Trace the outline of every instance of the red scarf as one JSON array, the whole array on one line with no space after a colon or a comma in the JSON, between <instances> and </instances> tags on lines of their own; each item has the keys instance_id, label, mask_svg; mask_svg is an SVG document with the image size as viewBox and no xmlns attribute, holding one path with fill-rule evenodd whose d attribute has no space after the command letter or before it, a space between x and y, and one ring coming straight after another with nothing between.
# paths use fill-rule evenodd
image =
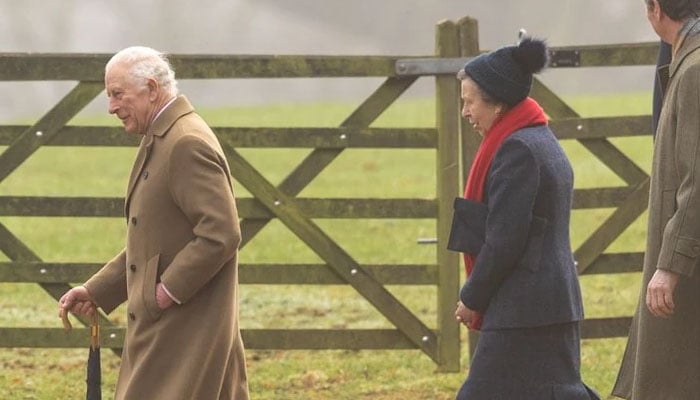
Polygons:
<instances>
[{"instance_id":1,"label":"red scarf","mask_svg":"<svg viewBox=\"0 0 700 400\"><path fill-rule=\"evenodd\" d=\"M499 119L495 123L484 136L483 140L479 147L469 173L464 195L465 199L482 202L485 182L493 159L503 141L516 131L526 127L547 124L547 118L539 104L532 98L528 97L511 109ZM474 256L464 252L465 270L468 278L474 267ZM470 329L479 330L484 316L480 313L475 313L470 325Z\"/></svg>"}]
</instances>

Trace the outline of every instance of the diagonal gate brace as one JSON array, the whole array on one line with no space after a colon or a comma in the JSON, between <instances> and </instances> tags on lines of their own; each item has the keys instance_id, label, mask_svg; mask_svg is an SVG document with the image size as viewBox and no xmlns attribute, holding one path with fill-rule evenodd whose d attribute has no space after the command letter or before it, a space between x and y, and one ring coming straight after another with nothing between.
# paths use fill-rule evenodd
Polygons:
<instances>
[{"instance_id":1,"label":"diagonal gate brace","mask_svg":"<svg viewBox=\"0 0 700 400\"><path fill-rule=\"evenodd\" d=\"M0 223L0 250L6 254L12 261L19 262L43 262L40 258L11 232L4 224ZM67 283L38 283L42 288L56 300L59 300L62 295L72 287ZM115 325L102 313L98 310L100 322L104 327L111 327ZM90 326L91 322L89 318L78 315L74 315L84 326ZM114 348L113 350L117 355L121 355L121 348Z\"/></svg>"},{"instance_id":2,"label":"diagonal gate brace","mask_svg":"<svg viewBox=\"0 0 700 400\"><path fill-rule=\"evenodd\" d=\"M53 139L60 129L88 104L104 89L104 84L97 82L81 82L72 89L66 96L36 123L20 134L0 156L0 183L39 148Z\"/></svg>"},{"instance_id":3,"label":"diagonal gate brace","mask_svg":"<svg viewBox=\"0 0 700 400\"><path fill-rule=\"evenodd\" d=\"M415 82L418 77L398 78L390 77L342 123L340 127L367 127ZM344 149L314 149L291 174L287 176L279 186L281 191L291 196L296 196L335 159L342 153ZM271 219L254 219L248 218L241 221L241 229L244 234L241 247L245 246Z\"/></svg>"},{"instance_id":4,"label":"diagonal gate brace","mask_svg":"<svg viewBox=\"0 0 700 400\"><path fill-rule=\"evenodd\" d=\"M231 164L231 170L236 172L235 178L243 185L281 221L316 253L345 281L352 286L373 305L412 342L434 360L438 358L436 334L424 324L363 268L355 260L309 219L305 217L294 201L293 197L287 196L270 183L230 145L225 145L225 151Z\"/></svg>"}]
</instances>

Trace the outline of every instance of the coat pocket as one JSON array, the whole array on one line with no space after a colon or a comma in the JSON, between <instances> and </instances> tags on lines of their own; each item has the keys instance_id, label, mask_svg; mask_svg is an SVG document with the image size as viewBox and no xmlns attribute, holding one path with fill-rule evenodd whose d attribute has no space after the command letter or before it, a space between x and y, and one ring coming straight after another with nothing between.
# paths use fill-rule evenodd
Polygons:
<instances>
[{"instance_id":1,"label":"coat pocket","mask_svg":"<svg viewBox=\"0 0 700 400\"><path fill-rule=\"evenodd\" d=\"M148 260L143 281L142 296L143 303L146 310L150 317L155 321L159 319L163 311L158 306L156 300L156 286L158 279L158 271L160 254L157 254Z\"/></svg>"}]
</instances>

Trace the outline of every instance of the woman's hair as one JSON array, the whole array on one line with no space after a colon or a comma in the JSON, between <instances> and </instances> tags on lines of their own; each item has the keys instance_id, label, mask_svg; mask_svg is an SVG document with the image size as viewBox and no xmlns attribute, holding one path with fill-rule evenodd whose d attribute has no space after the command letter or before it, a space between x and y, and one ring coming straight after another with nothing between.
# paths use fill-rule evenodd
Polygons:
<instances>
[{"instance_id":1,"label":"woman's hair","mask_svg":"<svg viewBox=\"0 0 700 400\"><path fill-rule=\"evenodd\" d=\"M700 0L657 0L660 7L663 12L675 21L683 21L690 17L696 17L700 16ZM645 0L648 10L653 8L653 0Z\"/></svg>"},{"instance_id":2,"label":"woman's hair","mask_svg":"<svg viewBox=\"0 0 700 400\"><path fill-rule=\"evenodd\" d=\"M178 94L177 84L174 71L167 57L163 54L152 48L140 46L133 46L120 51L113 56L106 65L105 70L106 72L114 65L119 64L123 64L127 66L131 80L138 85L145 85L148 79L153 79L157 81L162 90L172 97Z\"/></svg>"}]
</instances>

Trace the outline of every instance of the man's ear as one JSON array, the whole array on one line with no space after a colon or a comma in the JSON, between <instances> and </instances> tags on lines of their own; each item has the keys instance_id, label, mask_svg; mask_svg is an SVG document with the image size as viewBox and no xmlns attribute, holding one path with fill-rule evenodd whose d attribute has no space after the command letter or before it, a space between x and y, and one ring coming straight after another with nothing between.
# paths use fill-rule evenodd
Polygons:
<instances>
[{"instance_id":1,"label":"man's ear","mask_svg":"<svg viewBox=\"0 0 700 400\"><path fill-rule=\"evenodd\" d=\"M661 20L661 15L662 13L661 8L658 2L658 0L651 0L651 7L649 10L649 14L657 21Z\"/></svg>"},{"instance_id":2,"label":"man's ear","mask_svg":"<svg viewBox=\"0 0 700 400\"><path fill-rule=\"evenodd\" d=\"M149 91L149 98L151 101L155 101L157 99L159 91L159 86L158 82L154 79L153 78L149 78L147 82L147 86Z\"/></svg>"}]
</instances>

